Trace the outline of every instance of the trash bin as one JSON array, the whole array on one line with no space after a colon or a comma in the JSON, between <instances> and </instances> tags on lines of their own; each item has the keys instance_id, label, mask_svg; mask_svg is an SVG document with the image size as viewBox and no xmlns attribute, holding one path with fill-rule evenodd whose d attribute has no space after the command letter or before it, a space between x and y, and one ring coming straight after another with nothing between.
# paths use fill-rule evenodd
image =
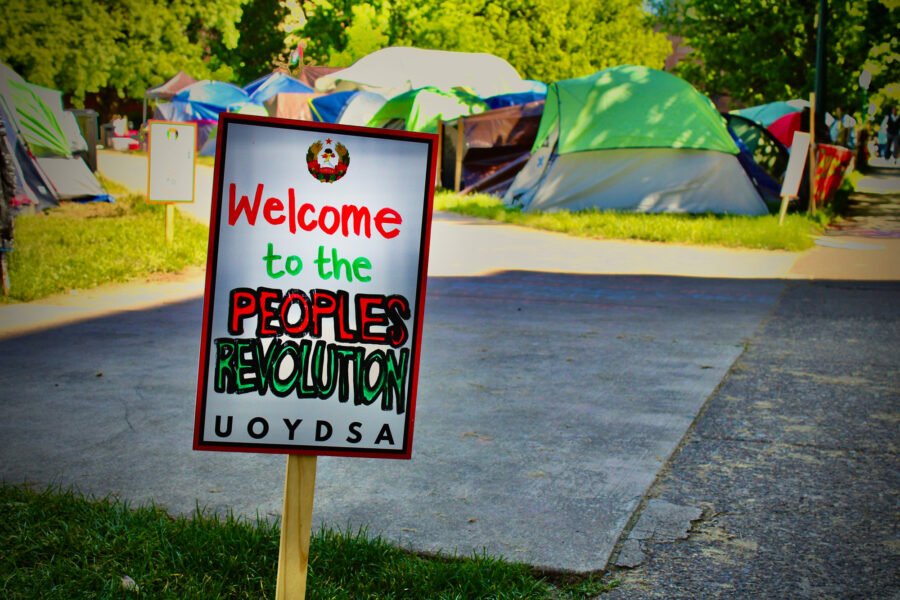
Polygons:
<instances>
[{"instance_id":1,"label":"trash bin","mask_svg":"<svg viewBox=\"0 0 900 600\"><path fill-rule=\"evenodd\" d=\"M83 136L88 145L87 156L85 156L85 160L92 172L98 171L97 156L98 134L98 112L92 109L73 109L71 111L74 115Z\"/></svg>"}]
</instances>

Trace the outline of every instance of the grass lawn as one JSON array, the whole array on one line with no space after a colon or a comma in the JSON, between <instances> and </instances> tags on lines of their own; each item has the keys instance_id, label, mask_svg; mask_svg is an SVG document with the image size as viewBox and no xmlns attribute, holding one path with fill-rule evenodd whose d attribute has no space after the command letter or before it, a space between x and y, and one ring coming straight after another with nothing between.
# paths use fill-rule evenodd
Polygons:
<instances>
[{"instance_id":1,"label":"grass lawn","mask_svg":"<svg viewBox=\"0 0 900 600\"><path fill-rule=\"evenodd\" d=\"M128 193L119 185L104 180L105 187L118 198L115 203L67 203L42 213L18 216L16 220L14 250L9 256L10 297L6 301L28 301L75 289L86 289L107 283L124 281L156 273L182 271L186 266L203 264L206 258L208 235L207 227L188 218L175 209L175 233L173 245L165 244L165 205L147 203L142 195Z\"/></svg>"},{"instance_id":2,"label":"grass lawn","mask_svg":"<svg viewBox=\"0 0 900 600\"><path fill-rule=\"evenodd\" d=\"M821 234L829 216L821 210L818 220L799 214L789 214L783 225L779 227L777 215L751 216L622 213L591 210L574 212L562 211L551 213L526 213L505 208L501 200L493 196L481 194L460 196L448 191L439 191L435 196L435 209L581 237L601 239L620 239L757 249L800 251L810 248L814 243L813 236Z\"/></svg>"},{"instance_id":3,"label":"grass lawn","mask_svg":"<svg viewBox=\"0 0 900 600\"><path fill-rule=\"evenodd\" d=\"M202 265L206 260L208 228L175 211L175 239L170 247L164 241L164 205L147 203L143 195L131 193L118 183L103 179L104 187L117 198L117 203L67 203L39 214L21 215L17 218L14 250L9 256L10 297L0 297L0 302L29 301L75 289L88 289L102 284L125 281L157 273L174 273L193 265ZM602 239L620 239L758 249L799 251L809 248L831 215L821 210L818 220L802 215L789 215L782 227L778 225L777 216L748 217L709 215L611 213L592 211L533 214L506 209L498 198L485 195L458 196L452 192L440 191L435 196L435 209L582 237Z\"/></svg>"},{"instance_id":4,"label":"grass lawn","mask_svg":"<svg viewBox=\"0 0 900 600\"><path fill-rule=\"evenodd\" d=\"M132 508L113 498L88 500L74 493L51 490L36 491L21 486L1 485L0 490L0 538L4 541L0 558L0 597L8 600L94 598L133 598L210 600L274 598L279 539L278 525L261 520L249 522L229 517L219 518L201 515L190 518L173 518L157 506ZM308 600L406 599L410 600L541 599L587 599L614 586L593 578L552 582L533 573L528 567L483 556L463 558L417 556L360 533L343 533L325 529L313 534L311 541L307 593Z\"/></svg>"}]
</instances>

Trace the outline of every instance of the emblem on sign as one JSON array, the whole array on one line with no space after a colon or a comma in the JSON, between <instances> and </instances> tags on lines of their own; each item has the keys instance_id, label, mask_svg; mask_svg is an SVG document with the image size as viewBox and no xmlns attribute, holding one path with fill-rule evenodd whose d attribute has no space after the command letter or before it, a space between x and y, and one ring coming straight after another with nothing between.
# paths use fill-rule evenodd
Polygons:
<instances>
[{"instance_id":1,"label":"emblem on sign","mask_svg":"<svg viewBox=\"0 0 900 600\"><path fill-rule=\"evenodd\" d=\"M319 140L312 144L307 151L306 160L310 174L321 182L332 183L345 175L349 166L350 159L349 152L343 144L328 138L324 142Z\"/></svg>"}]
</instances>

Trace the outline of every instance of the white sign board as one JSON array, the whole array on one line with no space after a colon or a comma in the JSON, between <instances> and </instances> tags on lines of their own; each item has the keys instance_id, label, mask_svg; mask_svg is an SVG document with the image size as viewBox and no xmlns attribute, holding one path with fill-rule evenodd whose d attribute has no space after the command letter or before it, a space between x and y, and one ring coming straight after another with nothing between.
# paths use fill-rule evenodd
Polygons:
<instances>
[{"instance_id":1,"label":"white sign board","mask_svg":"<svg viewBox=\"0 0 900 600\"><path fill-rule=\"evenodd\" d=\"M810 142L810 134L805 132L795 131L791 147L791 151L781 190L781 196L786 197L795 197L799 194L799 189L808 153Z\"/></svg>"},{"instance_id":2,"label":"white sign board","mask_svg":"<svg viewBox=\"0 0 900 600\"><path fill-rule=\"evenodd\" d=\"M150 120L148 124L148 202L194 202L195 155L197 129L195 123L183 123Z\"/></svg>"},{"instance_id":3,"label":"white sign board","mask_svg":"<svg viewBox=\"0 0 900 600\"><path fill-rule=\"evenodd\" d=\"M410 458L438 137L434 135L229 114L220 116L214 184L194 444L194 449L397 458Z\"/></svg>"}]
</instances>

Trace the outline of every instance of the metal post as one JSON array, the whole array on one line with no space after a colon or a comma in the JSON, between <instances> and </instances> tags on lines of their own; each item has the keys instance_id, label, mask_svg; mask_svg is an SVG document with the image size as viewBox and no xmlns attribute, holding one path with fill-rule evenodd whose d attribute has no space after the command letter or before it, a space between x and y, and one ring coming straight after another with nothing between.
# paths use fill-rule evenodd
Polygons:
<instances>
[{"instance_id":1,"label":"metal post","mask_svg":"<svg viewBox=\"0 0 900 600\"><path fill-rule=\"evenodd\" d=\"M820 123L824 123L824 116L826 108L827 96L826 50L827 46L827 0L819 0L817 32L816 57L815 92L817 107L814 112L811 112L811 118Z\"/></svg>"}]
</instances>

